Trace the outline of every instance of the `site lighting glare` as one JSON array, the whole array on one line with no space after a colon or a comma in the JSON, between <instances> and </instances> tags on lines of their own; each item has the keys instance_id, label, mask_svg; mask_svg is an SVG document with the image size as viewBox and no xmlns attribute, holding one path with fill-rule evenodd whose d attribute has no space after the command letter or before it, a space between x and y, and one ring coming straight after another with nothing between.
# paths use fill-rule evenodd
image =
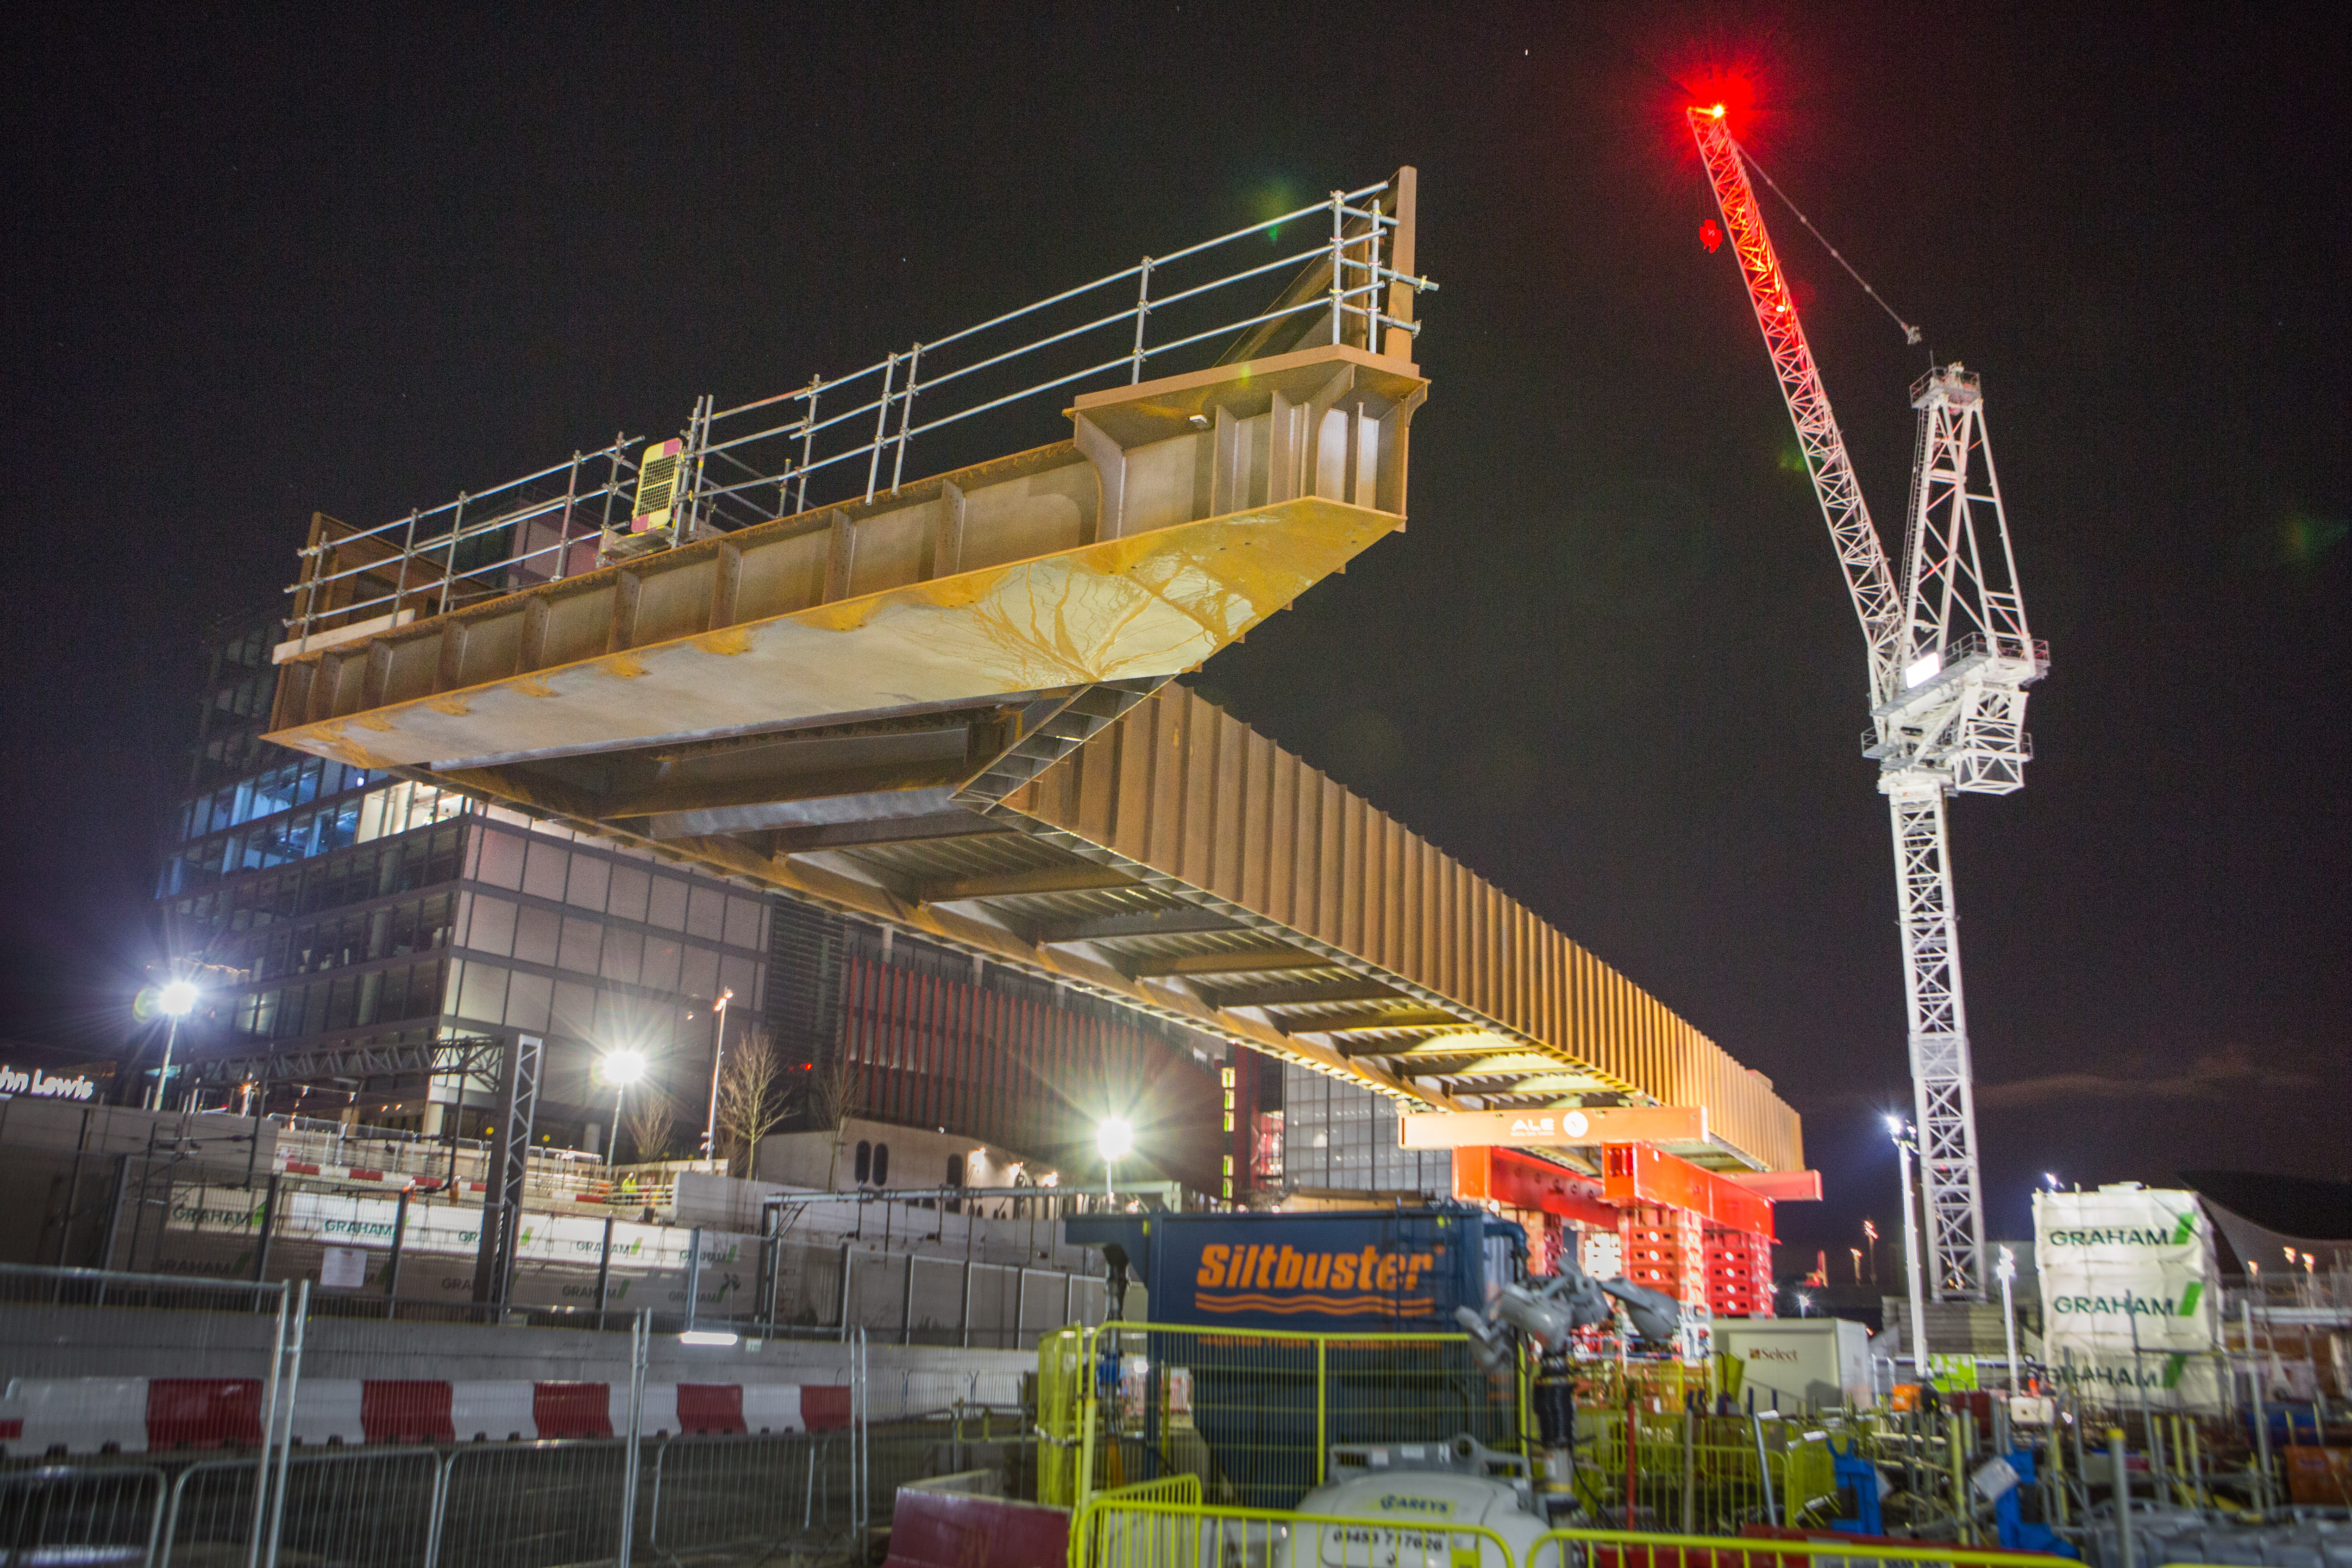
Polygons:
<instances>
[{"instance_id":1,"label":"site lighting glare","mask_svg":"<svg viewBox=\"0 0 2352 1568\"><path fill-rule=\"evenodd\" d=\"M1114 1173L1117 1162L1132 1152L1134 1145L1134 1131L1131 1123L1122 1118L1113 1117L1097 1123L1097 1144L1105 1163L1106 1199L1115 1203Z\"/></svg>"},{"instance_id":2,"label":"site lighting glare","mask_svg":"<svg viewBox=\"0 0 2352 1568\"><path fill-rule=\"evenodd\" d=\"M735 1346L739 1342L739 1335L731 1331L689 1331L679 1333L678 1342L684 1345L717 1347L723 1348Z\"/></svg>"},{"instance_id":3,"label":"site lighting glare","mask_svg":"<svg viewBox=\"0 0 2352 1568\"><path fill-rule=\"evenodd\" d=\"M624 1096L626 1087L642 1079L646 1074L648 1064L646 1056L642 1051L624 1048L607 1052L598 1061L605 1081L614 1088L614 1111L606 1148L607 1166L617 1163Z\"/></svg>"},{"instance_id":4,"label":"site lighting glare","mask_svg":"<svg viewBox=\"0 0 2352 1568\"><path fill-rule=\"evenodd\" d=\"M1106 1120L1097 1125L1097 1139L1098 1151L1107 1162L1116 1162L1131 1153L1134 1146L1134 1129L1126 1119L1113 1117Z\"/></svg>"},{"instance_id":5,"label":"site lighting glare","mask_svg":"<svg viewBox=\"0 0 2352 1568\"><path fill-rule=\"evenodd\" d=\"M163 1054L150 1102L151 1110L164 1110L177 1030L183 1019L192 1012L199 998L199 988L192 982L183 979L167 983L155 994L155 1005L168 1019Z\"/></svg>"}]
</instances>

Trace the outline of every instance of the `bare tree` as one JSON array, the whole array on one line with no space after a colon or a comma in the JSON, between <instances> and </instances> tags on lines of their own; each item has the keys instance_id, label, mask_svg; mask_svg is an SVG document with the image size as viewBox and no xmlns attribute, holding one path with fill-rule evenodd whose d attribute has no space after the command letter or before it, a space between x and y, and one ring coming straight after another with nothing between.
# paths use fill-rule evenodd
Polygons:
<instances>
[{"instance_id":1,"label":"bare tree","mask_svg":"<svg viewBox=\"0 0 2352 1568\"><path fill-rule=\"evenodd\" d=\"M730 1169L755 1180L758 1144L789 1115L793 1093L778 1053L766 1028L757 1026L746 1030L721 1065L717 1099L717 1138L730 1163Z\"/></svg>"},{"instance_id":2,"label":"bare tree","mask_svg":"<svg viewBox=\"0 0 2352 1568\"><path fill-rule=\"evenodd\" d=\"M657 1162L667 1155L677 1120L676 1107L665 1089L648 1078L635 1088L633 1099L622 1120L633 1144L636 1162Z\"/></svg>"},{"instance_id":3,"label":"bare tree","mask_svg":"<svg viewBox=\"0 0 2352 1568\"><path fill-rule=\"evenodd\" d=\"M813 1106L818 1119L832 1136L826 1185L829 1191L834 1185L847 1121L855 1113L862 1100L863 1080L861 1064L854 1058L849 1042L845 1038L836 1043L835 1054L812 1088Z\"/></svg>"}]
</instances>

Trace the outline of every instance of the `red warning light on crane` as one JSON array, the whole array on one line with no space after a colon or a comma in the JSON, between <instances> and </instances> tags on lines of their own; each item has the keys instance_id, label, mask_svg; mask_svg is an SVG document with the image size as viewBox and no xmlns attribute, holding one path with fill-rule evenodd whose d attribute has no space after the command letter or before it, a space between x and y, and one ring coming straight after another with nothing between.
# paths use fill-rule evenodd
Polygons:
<instances>
[{"instance_id":1,"label":"red warning light on crane","mask_svg":"<svg viewBox=\"0 0 2352 1568\"><path fill-rule=\"evenodd\" d=\"M1719 224L1713 217L1703 221L1699 228L1699 237L1706 250L1711 255L1718 250L1723 239L1723 232Z\"/></svg>"}]
</instances>

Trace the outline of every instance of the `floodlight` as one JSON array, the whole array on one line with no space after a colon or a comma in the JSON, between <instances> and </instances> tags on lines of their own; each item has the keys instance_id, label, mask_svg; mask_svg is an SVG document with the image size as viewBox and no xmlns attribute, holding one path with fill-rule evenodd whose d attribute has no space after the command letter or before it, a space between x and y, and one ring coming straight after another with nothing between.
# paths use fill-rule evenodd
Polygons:
<instances>
[{"instance_id":1,"label":"floodlight","mask_svg":"<svg viewBox=\"0 0 2352 1568\"><path fill-rule=\"evenodd\" d=\"M684 1345L719 1347L731 1347L739 1343L739 1335L732 1331L688 1331L678 1334L679 1342Z\"/></svg>"},{"instance_id":2,"label":"floodlight","mask_svg":"<svg viewBox=\"0 0 2352 1568\"><path fill-rule=\"evenodd\" d=\"M1098 1151L1107 1162L1115 1162L1124 1158L1133 1151L1135 1142L1134 1128L1126 1119L1112 1117L1105 1120L1097 1125L1097 1139Z\"/></svg>"},{"instance_id":3,"label":"floodlight","mask_svg":"<svg viewBox=\"0 0 2352 1568\"><path fill-rule=\"evenodd\" d=\"M198 988L188 980L173 981L162 987L157 999L157 1005L163 1013L174 1018L183 1017L192 1011L199 997Z\"/></svg>"},{"instance_id":4,"label":"floodlight","mask_svg":"<svg viewBox=\"0 0 2352 1568\"><path fill-rule=\"evenodd\" d=\"M639 1081L645 1075L647 1065L646 1055L637 1050L621 1049L607 1053L600 1059L605 1079L618 1087Z\"/></svg>"}]
</instances>

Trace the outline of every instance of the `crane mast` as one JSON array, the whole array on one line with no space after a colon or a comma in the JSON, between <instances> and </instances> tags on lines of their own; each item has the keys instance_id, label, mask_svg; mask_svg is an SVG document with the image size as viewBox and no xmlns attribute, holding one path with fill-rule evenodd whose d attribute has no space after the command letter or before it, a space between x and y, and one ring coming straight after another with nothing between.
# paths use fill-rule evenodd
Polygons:
<instances>
[{"instance_id":1,"label":"crane mast","mask_svg":"<svg viewBox=\"0 0 2352 1568\"><path fill-rule=\"evenodd\" d=\"M2021 788L2032 745L2023 726L2027 686L2047 671L2047 646L2031 638L1984 422L1980 382L1958 363L1932 369L1911 390L1918 426L1900 587L1873 522L1748 177L1744 155L1717 107L1690 109L1689 121L1769 351L1867 644L1871 727L1862 737L1864 754L1879 761L1894 841L1926 1237L1925 1271L1936 1300L1984 1300L1986 1239L1947 812L1952 792L2008 794Z\"/></svg>"}]
</instances>

